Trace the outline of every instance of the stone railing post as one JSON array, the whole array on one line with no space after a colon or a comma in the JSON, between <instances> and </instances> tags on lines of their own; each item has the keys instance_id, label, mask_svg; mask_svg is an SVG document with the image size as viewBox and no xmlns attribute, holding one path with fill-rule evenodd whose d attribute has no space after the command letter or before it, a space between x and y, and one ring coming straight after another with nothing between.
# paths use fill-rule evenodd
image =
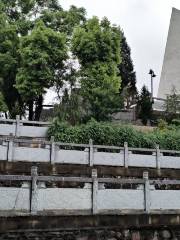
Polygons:
<instances>
[{"instance_id":1,"label":"stone railing post","mask_svg":"<svg viewBox=\"0 0 180 240\"><path fill-rule=\"evenodd\" d=\"M161 155L159 147L159 145L156 145L156 167L159 171L160 169L160 159Z\"/></svg>"},{"instance_id":2,"label":"stone railing post","mask_svg":"<svg viewBox=\"0 0 180 240\"><path fill-rule=\"evenodd\" d=\"M144 185L144 201L145 205L144 203L145 212L148 213L150 212L150 187L149 180L149 176L148 172L143 172L143 179L145 180Z\"/></svg>"},{"instance_id":3,"label":"stone railing post","mask_svg":"<svg viewBox=\"0 0 180 240\"><path fill-rule=\"evenodd\" d=\"M94 215L98 213L97 205L97 201L98 187L97 173L97 169L92 169L92 181L93 179L92 188L92 214Z\"/></svg>"},{"instance_id":4,"label":"stone railing post","mask_svg":"<svg viewBox=\"0 0 180 240\"><path fill-rule=\"evenodd\" d=\"M18 137L20 136L20 116L18 115L16 115L16 125L15 136Z\"/></svg>"},{"instance_id":5,"label":"stone railing post","mask_svg":"<svg viewBox=\"0 0 180 240\"><path fill-rule=\"evenodd\" d=\"M55 147L54 136L51 136L51 140L50 151L50 162L52 165L55 161Z\"/></svg>"},{"instance_id":6,"label":"stone railing post","mask_svg":"<svg viewBox=\"0 0 180 240\"><path fill-rule=\"evenodd\" d=\"M128 159L129 161L128 157L129 159L128 148L128 144L126 141L124 144L124 167L127 168L128 168Z\"/></svg>"},{"instance_id":7,"label":"stone railing post","mask_svg":"<svg viewBox=\"0 0 180 240\"><path fill-rule=\"evenodd\" d=\"M93 166L94 162L94 154L93 141L91 138L89 141L89 166Z\"/></svg>"},{"instance_id":8,"label":"stone railing post","mask_svg":"<svg viewBox=\"0 0 180 240\"><path fill-rule=\"evenodd\" d=\"M30 211L33 215L34 214L37 212L38 196L37 181L38 174L37 171L37 167L35 166L34 165L31 169L31 175L32 179L31 186L31 192L30 207Z\"/></svg>"},{"instance_id":9,"label":"stone railing post","mask_svg":"<svg viewBox=\"0 0 180 240\"><path fill-rule=\"evenodd\" d=\"M12 162L14 157L14 146L13 137L13 133L10 133L10 138L8 143L7 152L7 160L10 162Z\"/></svg>"}]
</instances>

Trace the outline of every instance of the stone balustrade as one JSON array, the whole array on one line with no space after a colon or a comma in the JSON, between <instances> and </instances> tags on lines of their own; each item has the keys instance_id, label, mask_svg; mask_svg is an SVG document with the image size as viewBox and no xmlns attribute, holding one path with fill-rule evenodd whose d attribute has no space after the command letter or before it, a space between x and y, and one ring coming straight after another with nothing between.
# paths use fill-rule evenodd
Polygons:
<instances>
[{"instance_id":1,"label":"stone balustrade","mask_svg":"<svg viewBox=\"0 0 180 240\"><path fill-rule=\"evenodd\" d=\"M89 141L89 144L80 144L66 143L54 142L54 138L52 137L51 141L32 140L22 139L18 139L12 137L8 138L0 138L0 161L17 162L31 162L57 164L74 164L78 165L101 166L129 167L160 169L180 169L180 151L165 150L159 149L158 145L155 149L132 148L128 148L128 144L124 142L124 147L112 146L97 145L93 145L92 140Z\"/></svg>"},{"instance_id":2,"label":"stone balustrade","mask_svg":"<svg viewBox=\"0 0 180 240\"><path fill-rule=\"evenodd\" d=\"M36 214L45 215L49 213L61 215L92 215L102 214L107 215L138 214L174 214L180 213L180 190L172 190L174 189L164 190L156 189L157 185L180 186L180 180L149 180L147 172L144 172L142 179L101 178L97 178L97 169L92 169L92 177L88 178L78 177L39 176L37 173L37 167L32 167L31 176L5 175L0 175L0 181L5 182L9 181L22 182L21 187L15 187L0 186L0 215L13 215ZM74 182L79 183L79 186L71 187L46 186L49 182L53 183L64 182ZM117 186L114 189L113 186Z\"/></svg>"}]
</instances>

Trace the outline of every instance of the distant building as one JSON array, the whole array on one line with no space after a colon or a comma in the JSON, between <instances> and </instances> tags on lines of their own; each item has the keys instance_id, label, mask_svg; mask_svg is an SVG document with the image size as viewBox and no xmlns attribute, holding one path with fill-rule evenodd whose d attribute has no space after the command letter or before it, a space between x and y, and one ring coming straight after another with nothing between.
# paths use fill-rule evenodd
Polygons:
<instances>
[{"instance_id":1,"label":"distant building","mask_svg":"<svg viewBox=\"0 0 180 240\"><path fill-rule=\"evenodd\" d=\"M177 94L180 94L180 10L173 8L171 18L169 30L164 59L161 76L158 92L158 98L162 98L166 99L167 95L170 95L172 91L175 88L177 90Z\"/></svg>"}]
</instances>

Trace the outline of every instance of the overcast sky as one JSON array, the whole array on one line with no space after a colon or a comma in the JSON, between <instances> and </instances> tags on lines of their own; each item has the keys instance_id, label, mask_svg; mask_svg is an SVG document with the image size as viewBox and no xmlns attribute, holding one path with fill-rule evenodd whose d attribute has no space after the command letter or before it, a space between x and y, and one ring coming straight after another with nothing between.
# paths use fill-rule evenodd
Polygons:
<instances>
[{"instance_id":1,"label":"overcast sky","mask_svg":"<svg viewBox=\"0 0 180 240\"><path fill-rule=\"evenodd\" d=\"M157 94L164 54L167 38L170 19L172 8L173 7L180 9L180 0L60 0L61 5L66 9L68 9L70 5L75 5L79 7L83 7L86 9L88 17L97 16L101 18L105 16L113 23L119 25L123 29L129 45L131 48L132 53L132 57L137 75L137 84L139 90L144 84L150 88L150 78L148 74L149 69L152 68L157 75L154 86L155 84L154 94Z\"/></svg>"}]
</instances>

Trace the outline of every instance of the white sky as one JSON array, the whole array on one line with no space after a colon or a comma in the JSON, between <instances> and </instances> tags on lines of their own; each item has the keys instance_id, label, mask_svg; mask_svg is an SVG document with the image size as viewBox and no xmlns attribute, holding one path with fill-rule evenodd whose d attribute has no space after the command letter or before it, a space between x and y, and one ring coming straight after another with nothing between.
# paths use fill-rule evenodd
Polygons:
<instances>
[{"instance_id":1,"label":"white sky","mask_svg":"<svg viewBox=\"0 0 180 240\"><path fill-rule=\"evenodd\" d=\"M67 10L72 4L78 7L83 7L86 9L88 17L97 16L101 18L105 16L113 23L119 25L123 29L129 45L131 48L133 60L137 77L137 84L139 90L144 84L150 88L150 78L148 74L150 67L154 70L157 76L155 79L154 88L154 94L157 94L164 54L167 38L169 24L172 8L173 6L180 10L180 0L60 0L60 4ZM48 103L52 98L52 94L50 91L47 95L47 100L44 102Z\"/></svg>"}]
</instances>

